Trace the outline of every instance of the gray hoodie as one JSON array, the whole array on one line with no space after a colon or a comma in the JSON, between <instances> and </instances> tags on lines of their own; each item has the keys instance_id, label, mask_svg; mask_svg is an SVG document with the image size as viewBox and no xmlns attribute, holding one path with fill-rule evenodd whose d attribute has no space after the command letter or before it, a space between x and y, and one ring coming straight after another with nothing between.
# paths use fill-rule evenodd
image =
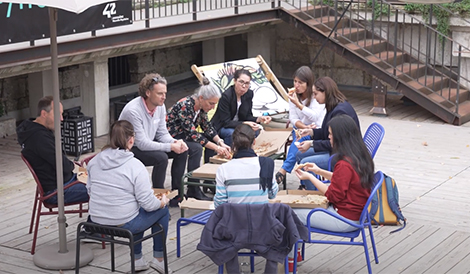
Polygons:
<instances>
[{"instance_id":1,"label":"gray hoodie","mask_svg":"<svg viewBox=\"0 0 470 274\"><path fill-rule=\"evenodd\" d=\"M127 223L138 215L139 209L141 207L148 212L156 210L160 208L160 200L154 196L152 185L150 181L149 174L145 167L139 160L135 158L132 152L118 149L105 149L90 161L87 167L88 175L87 189L90 197L89 204L89 213L93 222L105 225L119 225Z\"/></svg>"}]
</instances>

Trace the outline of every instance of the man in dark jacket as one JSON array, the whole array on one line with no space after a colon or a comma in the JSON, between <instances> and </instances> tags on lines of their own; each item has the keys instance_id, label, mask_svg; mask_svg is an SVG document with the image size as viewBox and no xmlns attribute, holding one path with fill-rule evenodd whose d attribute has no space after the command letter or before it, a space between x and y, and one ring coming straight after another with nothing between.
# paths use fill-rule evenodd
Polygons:
<instances>
[{"instance_id":1,"label":"man in dark jacket","mask_svg":"<svg viewBox=\"0 0 470 274\"><path fill-rule=\"evenodd\" d=\"M47 96L39 100L38 107L38 117L33 120L24 120L17 128L17 133L18 141L22 148L22 154L30 164L38 177L43 189L45 195L54 192L57 188L55 149L54 122L53 100L53 96ZM72 186L64 190L64 203L85 202L89 200L85 184L80 183ZM62 152L63 174L63 178L64 186L76 181L77 177L73 172L74 168L74 163L67 158ZM46 201L48 203L57 204L57 194ZM60 103L61 121L62 117L63 107Z\"/></svg>"}]
</instances>

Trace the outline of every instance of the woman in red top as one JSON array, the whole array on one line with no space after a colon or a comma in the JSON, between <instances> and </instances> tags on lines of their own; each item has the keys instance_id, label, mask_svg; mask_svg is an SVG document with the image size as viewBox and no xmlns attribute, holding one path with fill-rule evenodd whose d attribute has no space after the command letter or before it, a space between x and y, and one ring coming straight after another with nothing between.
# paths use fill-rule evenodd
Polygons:
<instances>
[{"instance_id":1,"label":"woman in red top","mask_svg":"<svg viewBox=\"0 0 470 274\"><path fill-rule=\"evenodd\" d=\"M362 139L361 132L352 118L346 115L340 115L331 119L328 125L329 134L329 138L335 154L335 161L334 172L321 169L313 163L308 163L304 170L297 170L296 175L303 180L308 180L322 193L327 197L330 203L328 210L336 214L338 214L354 222L358 222L359 218L373 187L374 165L373 161ZM316 212L311 215L311 226L316 228L339 232L346 232L355 230L357 229L323 212ZM299 218L306 224L306 217L311 209L296 209L295 211ZM330 180L331 184L329 186L320 181L313 175L307 171L311 171Z\"/></svg>"}]
</instances>

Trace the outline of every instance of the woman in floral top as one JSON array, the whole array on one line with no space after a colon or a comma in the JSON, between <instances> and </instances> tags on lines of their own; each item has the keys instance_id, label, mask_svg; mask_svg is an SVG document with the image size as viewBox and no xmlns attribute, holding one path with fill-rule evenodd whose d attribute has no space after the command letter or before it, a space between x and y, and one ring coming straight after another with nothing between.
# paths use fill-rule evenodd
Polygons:
<instances>
[{"instance_id":1,"label":"woman in floral top","mask_svg":"<svg viewBox=\"0 0 470 274\"><path fill-rule=\"evenodd\" d=\"M216 151L217 153L228 157L230 154L230 147L224 144L223 140L218 136L216 131L208 119L207 112L213 109L216 105L221 95L217 88L211 84L207 78L203 78L201 85L196 91L194 95L188 96L179 100L176 104L172 106L167 116L167 125L169 133L175 138L176 136L185 141L189 149L188 168L188 172L198 168L200 165L203 149L203 147ZM202 200L209 200L211 199L204 195L199 187L193 186L188 186L187 196ZM202 133L197 130L198 126L202 129Z\"/></svg>"}]
</instances>

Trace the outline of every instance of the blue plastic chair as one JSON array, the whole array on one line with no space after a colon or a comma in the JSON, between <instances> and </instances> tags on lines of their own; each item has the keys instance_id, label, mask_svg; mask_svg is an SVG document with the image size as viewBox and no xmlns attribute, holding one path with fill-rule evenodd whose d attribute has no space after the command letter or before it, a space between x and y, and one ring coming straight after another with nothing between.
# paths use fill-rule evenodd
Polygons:
<instances>
[{"instance_id":1,"label":"blue plastic chair","mask_svg":"<svg viewBox=\"0 0 470 274\"><path fill-rule=\"evenodd\" d=\"M385 133L383 126L378 123L374 122L369 126L364 135L363 140L372 158L373 159L384 137ZM328 169L329 171L333 171L332 161L334 156L334 154L330 156L328 163ZM322 181L325 183L329 183L331 181L327 180ZM317 177L320 181L321 179L317 174ZM301 186L305 184L301 181Z\"/></svg>"},{"instance_id":2,"label":"blue plastic chair","mask_svg":"<svg viewBox=\"0 0 470 274\"><path fill-rule=\"evenodd\" d=\"M307 227L309 230L309 240L306 242L300 241L295 244L294 250L297 250L299 242L301 243L335 244L344 245L359 245L363 246L369 273L372 273L368 249L366 234L366 228L369 228L370 239L374 254L376 264L380 263L379 262L372 229L371 220L368 208L374 196L382 185L384 177L382 172L378 171L374 176L374 187L365 205L360 217L359 224L354 223L339 215L336 215L322 208L315 208L310 211L307 217ZM357 230L350 232L334 232L310 227L310 218L313 213L318 211L322 211L352 226L357 228ZM336 236L350 239L350 241L342 241L316 240L312 239L312 233L326 234L327 235ZM294 252L294 264L293 273L296 274L297 262L297 252ZM355 242L354 239L358 237L362 233L362 242ZM303 244L302 247L302 255L305 259L305 245Z\"/></svg>"},{"instance_id":3,"label":"blue plastic chair","mask_svg":"<svg viewBox=\"0 0 470 274\"><path fill-rule=\"evenodd\" d=\"M185 226L190 224L193 223L201 225L205 225L209 219L213 212L212 210L208 210L197 214L191 217L187 218L181 217L177 222L177 257L179 258L181 255L181 226Z\"/></svg>"}]
</instances>

